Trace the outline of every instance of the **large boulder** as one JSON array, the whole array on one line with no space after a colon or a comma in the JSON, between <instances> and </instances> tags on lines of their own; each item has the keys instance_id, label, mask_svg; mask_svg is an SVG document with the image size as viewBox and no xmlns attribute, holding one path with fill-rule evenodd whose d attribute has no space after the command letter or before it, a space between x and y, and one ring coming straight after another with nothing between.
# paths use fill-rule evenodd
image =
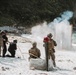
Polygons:
<instances>
[{"instance_id":1,"label":"large boulder","mask_svg":"<svg viewBox=\"0 0 76 75\"><path fill-rule=\"evenodd\" d=\"M30 59L30 69L35 69L42 70L46 70L46 61L43 59L37 58L39 59ZM48 65L49 65L48 68L50 70L54 69L53 68L53 63L51 59L50 58Z\"/></svg>"}]
</instances>

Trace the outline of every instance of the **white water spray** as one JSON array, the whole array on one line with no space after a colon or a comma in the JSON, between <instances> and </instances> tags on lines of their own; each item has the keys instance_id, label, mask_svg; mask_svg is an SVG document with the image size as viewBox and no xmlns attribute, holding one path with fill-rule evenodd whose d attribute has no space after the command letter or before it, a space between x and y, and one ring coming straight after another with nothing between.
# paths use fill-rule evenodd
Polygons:
<instances>
[{"instance_id":1,"label":"white water spray","mask_svg":"<svg viewBox=\"0 0 76 75\"><path fill-rule=\"evenodd\" d=\"M72 31L72 27L69 22L68 20L73 16L73 12L69 11L64 12L62 13L61 17L56 17L58 18L54 19L55 20L47 25L47 22L45 22L41 25L40 25L33 27L31 31L33 36L35 37L39 37L42 41L39 42L42 42L43 40L43 38L47 36L47 34L51 32L53 34L53 38L57 41L58 46L56 46L60 49L70 49L71 47L71 39ZM37 40L38 40L38 39L37 38Z\"/></svg>"}]
</instances>

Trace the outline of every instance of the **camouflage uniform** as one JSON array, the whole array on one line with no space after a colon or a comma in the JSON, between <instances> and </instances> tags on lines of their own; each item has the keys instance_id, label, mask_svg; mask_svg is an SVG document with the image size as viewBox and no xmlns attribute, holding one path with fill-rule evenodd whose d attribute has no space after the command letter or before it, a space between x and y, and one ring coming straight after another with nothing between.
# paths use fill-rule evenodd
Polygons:
<instances>
[{"instance_id":1,"label":"camouflage uniform","mask_svg":"<svg viewBox=\"0 0 76 75\"><path fill-rule=\"evenodd\" d=\"M57 45L55 41L54 40L50 38L48 42L48 59L50 59L50 55L53 61L53 65L56 66L55 59L55 53L54 55L55 51L54 46L56 46ZM52 37L51 34L50 36ZM49 37L49 36L48 35L48 37Z\"/></svg>"},{"instance_id":2,"label":"camouflage uniform","mask_svg":"<svg viewBox=\"0 0 76 75\"><path fill-rule=\"evenodd\" d=\"M39 49L37 48L36 47L36 43L33 43L33 47L29 50L29 55L30 55L29 59L32 58L40 58L41 54ZM35 48L34 46L35 44Z\"/></svg>"},{"instance_id":3,"label":"camouflage uniform","mask_svg":"<svg viewBox=\"0 0 76 75\"><path fill-rule=\"evenodd\" d=\"M8 48L9 53L10 51L11 56L9 57L15 57L16 52L17 48L17 40L13 40L13 42L11 42Z\"/></svg>"},{"instance_id":4,"label":"camouflage uniform","mask_svg":"<svg viewBox=\"0 0 76 75\"><path fill-rule=\"evenodd\" d=\"M6 43L8 42L8 38L5 31L4 31L0 34L2 34L3 42L3 52L2 57L6 57L5 56L7 49Z\"/></svg>"}]
</instances>

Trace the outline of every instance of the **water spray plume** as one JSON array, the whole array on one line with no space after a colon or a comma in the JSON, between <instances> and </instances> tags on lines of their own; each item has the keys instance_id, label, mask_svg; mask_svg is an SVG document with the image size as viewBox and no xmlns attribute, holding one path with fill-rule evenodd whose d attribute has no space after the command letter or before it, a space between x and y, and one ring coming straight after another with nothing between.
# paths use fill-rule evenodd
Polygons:
<instances>
[{"instance_id":1,"label":"water spray plume","mask_svg":"<svg viewBox=\"0 0 76 75\"><path fill-rule=\"evenodd\" d=\"M48 33L52 33L53 34L53 38L57 41L58 47L59 48L70 49L71 47L71 43L72 43L71 39L72 31L72 27L69 22L69 19L71 19L73 15L73 12L71 11L66 11L62 13L61 16L62 17L58 17L53 20L53 22L50 22L48 25L47 22L45 22L41 25L40 25L33 27L31 33L32 31L32 35L40 39L42 39L47 36ZM42 42L44 41L39 41ZM37 38L37 40L38 40L38 39Z\"/></svg>"}]
</instances>

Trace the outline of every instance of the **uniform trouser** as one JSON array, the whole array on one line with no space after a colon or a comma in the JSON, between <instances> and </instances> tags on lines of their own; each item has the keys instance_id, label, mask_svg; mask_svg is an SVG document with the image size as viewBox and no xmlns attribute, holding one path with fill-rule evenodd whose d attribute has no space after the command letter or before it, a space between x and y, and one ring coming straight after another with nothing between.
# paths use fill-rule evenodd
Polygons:
<instances>
[{"instance_id":1,"label":"uniform trouser","mask_svg":"<svg viewBox=\"0 0 76 75\"><path fill-rule=\"evenodd\" d=\"M55 54L54 53L50 53L48 58L50 59L50 55L51 57L52 58L54 67L56 67L55 58Z\"/></svg>"},{"instance_id":2,"label":"uniform trouser","mask_svg":"<svg viewBox=\"0 0 76 75\"><path fill-rule=\"evenodd\" d=\"M15 57L16 50L15 52L15 50L11 50L9 51L11 55L11 57Z\"/></svg>"},{"instance_id":3,"label":"uniform trouser","mask_svg":"<svg viewBox=\"0 0 76 75\"><path fill-rule=\"evenodd\" d=\"M3 55L2 55L4 58L7 50L6 44L4 44L3 47Z\"/></svg>"}]
</instances>

